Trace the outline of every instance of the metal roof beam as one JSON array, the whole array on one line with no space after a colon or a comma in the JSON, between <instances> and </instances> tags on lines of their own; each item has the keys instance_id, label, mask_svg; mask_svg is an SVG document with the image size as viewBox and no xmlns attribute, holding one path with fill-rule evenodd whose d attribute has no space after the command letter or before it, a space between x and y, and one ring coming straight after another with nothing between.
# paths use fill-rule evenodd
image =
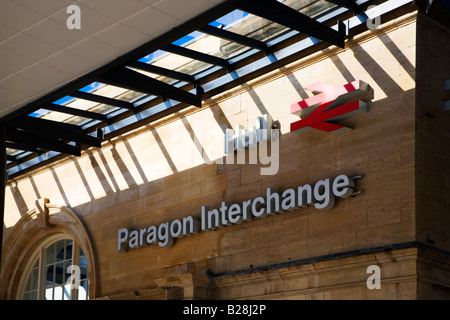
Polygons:
<instances>
[{"instance_id":1,"label":"metal roof beam","mask_svg":"<svg viewBox=\"0 0 450 320\"><path fill-rule=\"evenodd\" d=\"M42 107L42 108L53 111L74 115L91 119L103 121L107 122L108 119L106 115L94 112L63 106L55 104L50 104L48 105Z\"/></svg>"},{"instance_id":2,"label":"metal roof beam","mask_svg":"<svg viewBox=\"0 0 450 320\"><path fill-rule=\"evenodd\" d=\"M228 61L224 59L210 55L190 49L175 45L171 44L162 48L162 50L176 54L196 60L205 62L209 64L216 65L230 69L230 65Z\"/></svg>"},{"instance_id":3,"label":"metal roof beam","mask_svg":"<svg viewBox=\"0 0 450 320\"><path fill-rule=\"evenodd\" d=\"M97 147L101 147L101 140L94 137L88 135L82 132L71 130L67 128L60 126L57 122L45 119L35 118L27 116L23 116L25 117L20 117L9 122L7 125L9 127L21 129L25 131L34 133L39 136L53 138L59 138L64 140L68 140L76 142L78 144L82 144Z\"/></svg>"},{"instance_id":4,"label":"metal roof beam","mask_svg":"<svg viewBox=\"0 0 450 320\"><path fill-rule=\"evenodd\" d=\"M196 79L192 76L191 75L172 70L153 65L145 63L139 61L135 61L128 64L127 65L134 68L152 73L160 75L174 79L183 81L191 83L196 83Z\"/></svg>"},{"instance_id":5,"label":"metal roof beam","mask_svg":"<svg viewBox=\"0 0 450 320\"><path fill-rule=\"evenodd\" d=\"M133 104L129 102L111 98L99 95L80 91L76 91L68 95L73 97L91 101L109 105L114 106L121 108L132 110L134 109L134 105Z\"/></svg>"},{"instance_id":6,"label":"metal roof beam","mask_svg":"<svg viewBox=\"0 0 450 320\"><path fill-rule=\"evenodd\" d=\"M10 142L6 142L6 148L8 148L18 150L27 151L35 153L38 153L38 149L35 147L30 147L23 145L22 145L15 143Z\"/></svg>"},{"instance_id":7,"label":"metal roof beam","mask_svg":"<svg viewBox=\"0 0 450 320\"><path fill-rule=\"evenodd\" d=\"M272 21L287 27L337 46L343 48L345 47L345 33L336 31L305 15L275 0L243 0L236 4L239 9Z\"/></svg>"},{"instance_id":8,"label":"metal roof beam","mask_svg":"<svg viewBox=\"0 0 450 320\"><path fill-rule=\"evenodd\" d=\"M268 54L270 53L270 49L264 42L257 40L226 30L218 28L208 25L205 26L198 29L202 32L227 40L234 42L253 48L264 51Z\"/></svg>"},{"instance_id":9,"label":"metal roof beam","mask_svg":"<svg viewBox=\"0 0 450 320\"><path fill-rule=\"evenodd\" d=\"M25 132L17 129L7 128L6 131L6 139L7 141L26 146L27 148L38 147L42 149L54 151L77 156L81 156L81 148L77 146L72 146L62 142L41 137L34 134Z\"/></svg>"},{"instance_id":10,"label":"metal roof beam","mask_svg":"<svg viewBox=\"0 0 450 320\"><path fill-rule=\"evenodd\" d=\"M132 70L125 67L117 68L105 73L98 77L99 81L124 88L145 93L159 96L168 99L172 99L181 102L196 106L201 107L201 96L193 94L184 90L175 87Z\"/></svg>"}]
</instances>

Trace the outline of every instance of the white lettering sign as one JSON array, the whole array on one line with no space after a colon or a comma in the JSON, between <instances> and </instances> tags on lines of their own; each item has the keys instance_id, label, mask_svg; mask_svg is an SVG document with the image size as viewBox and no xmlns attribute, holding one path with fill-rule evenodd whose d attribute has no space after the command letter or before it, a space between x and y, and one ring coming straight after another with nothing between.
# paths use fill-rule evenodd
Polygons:
<instances>
[{"instance_id":1,"label":"white lettering sign","mask_svg":"<svg viewBox=\"0 0 450 320\"><path fill-rule=\"evenodd\" d=\"M232 204L223 200L219 209L212 209L207 206L202 206L200 218L189 216L182 219L163 223L158 226L153 226L136 230L124 228L118 230L118 250L123 251L157 243L161 247L172 246L174 238L179 238L202 231L214 230L223 227L250 221L255 218L262 218L286 211L291 211L311 205L320 210L330 210L335 204L335 198L347 198L354 193L354 181L357 177L352 178L345 175L340 175L333 179L320 180L314 185L306 184L295 188L287 189L280 194L272 188L266 188L265 198L261 196L254 199Z\"/></svg>"}]
</instances>

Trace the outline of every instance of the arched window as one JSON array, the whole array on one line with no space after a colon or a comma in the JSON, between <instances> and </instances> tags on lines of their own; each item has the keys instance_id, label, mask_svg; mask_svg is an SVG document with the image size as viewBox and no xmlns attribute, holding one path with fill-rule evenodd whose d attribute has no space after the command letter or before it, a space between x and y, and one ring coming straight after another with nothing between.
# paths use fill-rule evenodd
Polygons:
<instances>
[{"instance_id":1,"label":"arched window","mask_svg":"<svg viewBox=\"0 0 450 320\"><path fill-rule=\"evenodd\" d=\"M40 246L33 256L26 271L22 284L21 296L19 298L26 300L85 300L89 298L89 281L87 263L85 255L81 248L73 239L61 236L57 236L47 240Z\"/></svg>"}]
</instances>

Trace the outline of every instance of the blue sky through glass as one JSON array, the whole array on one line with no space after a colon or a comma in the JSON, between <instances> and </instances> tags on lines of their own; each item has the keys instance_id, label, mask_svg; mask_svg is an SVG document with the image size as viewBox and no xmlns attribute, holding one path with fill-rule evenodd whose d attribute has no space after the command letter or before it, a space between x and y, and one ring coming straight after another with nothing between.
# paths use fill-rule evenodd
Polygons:
<instances>
[{"instance_id":1,"label":"blue sky through glass","mask_svg":"<svg viewBox=\"0 0 450 320\"><path fill-rule=\"evenodd\" d=\"M217 27L221 26L225 27L236 22L249 15L248 13L240 10L235 10L231 12L212 22L208 24L215 27Z\"/></svg>"}]
</instances>

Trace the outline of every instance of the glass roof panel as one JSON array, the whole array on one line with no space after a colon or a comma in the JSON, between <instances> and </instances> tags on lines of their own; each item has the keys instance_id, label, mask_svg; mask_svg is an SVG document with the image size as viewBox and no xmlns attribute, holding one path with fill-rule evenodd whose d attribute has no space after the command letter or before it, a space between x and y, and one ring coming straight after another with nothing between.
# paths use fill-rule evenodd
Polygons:
<instances>
[{"instance_id":1,"label":"glass roof panel","mask_svg":"<svg viewBox=\"0 0 450 320\"><path fill-rule=\"evenodd\" d=\"M59 122L63 122L72 117L72 115L57 111L49 111L49 112L41 117L43 119L51 120Z\"/></svg>"},{"instance_id":2,"label":"glass roof panel","mask_svg":"<svg viewBox=\"0 0 450 320\"><path fill-rule=\"evenodd\" d=\"M245 12L240 10L235 10L210 23L211 26L218 27L226 27L232 24L238 23L247 16L249 14Z\"/></svg>"},{"instance_id":3,"label":"glass roof panel","mask_svg":"<svg viewBox=\"0 0 450 320\"><path fill-rule=\"evenodd\" d=\"M187 74L192 75L211 66L210 64L175 54L170 54L152 64L154 65L168 69L178 71Z\"/></svg>"},{"instance_id":4,"label":"glass roof panel","mask_svg":"<svg viewBox=\"0 0 450 320\"><path fill-rule=\"evenodd\" d=\"M105 86L105 84L97 82L94 82L78 90L84 92L91 93L95 91L104 86Z\"/></svg>"},{"instance_id":5,"label":"glass roof panel","mask_svg":"<svg viewBox=\"0 0 450 320\"><path fill-rule=\"evenodd\" d=\"M124 88L123 88L112 85L103 84L102 82L102 87L94 92L91 92L91 93L105 97L111 98L115 98L120 95L129 90Z\"/></svg>"},{"instance_id":6,"label":"glass roof panel","mask_svg":"<svg viewBox=\"0 0 450 320\"><path fill-rule=\"evenodd\" d=\"M50 111L46 109L41 108L37 110L32 113L29 114L29 116L35 117L39 118L45 115L50 112Z\"/></svg>"},{"instance_id":7,"label":"glass roof panel","mask_svg":"<svg viewBox=\"0 0 450 320\"><path fill-rule=\"evenodd\" d=\"M10 148L6 148L6 153L7 155L11 155L15 156L19 154L24 152L23 150L19 150Z\"/></svg>"},{"instance_id":8,"label":"glass roof panel","mask_svg":"<svg viewBox=\"0 0 450 320\"><path fill-rule=\"evenodd\" d=\"M99 113L102 114L108 114L120 108L115 106L111 106L106 104L102 104L100 103L88 111Z\"/></svg>"},{"instance_id":9,"label":"glass roof panel","mask_svg":"<svg viewBox=\"0 0 450 320\"><path fill-rule=\"evenodd\" d=\"M140 92L131 90L124 88L111 85L105 85L104 87L94 93L105 97L106 97L128 102L131 102L147 94Z\"/></svg>"},{"instance_id":10,"label":"glass roof panel","mask_svg":"<svg viewBox=\"0 0 450 320\"><path fill-rule=\"evenodd\" d=\"M237 55L249 49L249 47L217 37L198 32L197 32L197 38L184 46L190 49L204 53L210 55L224 59L227 59ZM226 47L231 47L231 49L223 49Z\"/></svg>"},{"instance_id":11,"label":"glass roof panel","mask_svg":"<svg viewBox=\"0 0 450 320\"><path fill-rule=\"evenodd\" d=\"M201 32L197 31L194 31L187 35L180 38L172 43L172 44L180 46L186 46L194 42L199 38L203 37L204 36Z\"/></svg>"},{"instance_id":12,"label":"glass roof panel","mask_svg":"<svg viewBox=\"0 0 450 320\"><path fill-rule=\"evenodd\" d=\"M66 96L58 100L53 102L55 104L61 105L65 105L73 101L75 98L68 96Z\"/></svg>"},{"instance_id":13,"label":"glass roof panel","mask_svg":"<svg viewBox=\"0 0 450 320\"><path fill-rule=\"evenodd\" d=\"M321 14L331 9L339 7L338 6L329 1L323 0L286 0L282 3L310 17L316 17Z\"/></svg>"},{"instance_id":14,"label":"glass roof panel","mask_svg":"<svg viewBox=\"0 0 450 320\"><path fill-rule=\"evenodd\" d=\"M261 18L252 14L245 14L240 10L234 10L234 15L241 18L223 28L227 30L257 40L265 42L284 31L289 30L283 26L269 20Z\"/></svg>"},{"instance_id":15,"label":"glass roof panel","mask_svg":"<svg viewBox=\"0 0 450 320\"><path fill-rule=\"evenodd\" d=\"M168 53L162 50L158 50L154 52L149 54L138 60L138 61L150 64L158 60L162 57L168 54Z\"/></svg>"},{"instance_id":16,"label":"glass roof panel","mask_svg":"<svg viewBox=\"0 0 450 320\"><path fill-rule=\"evenodd\" d=\"M163 76L139 69L131 68L131 69L144 75L158 80L163 82L169 84L175 83L176 81L175 79Z\"/></svg>"},{"instance_id":17,"label":"glass roof panel","mask_svg":"<svg viewBox=\"0 0 450 320\"><path fill-rule=\"evenodd\" d=\"M64 123L72 124L81 126L87 123L88 122L92 121L92 119L87 118L79 116L71 116L65 120Z\"/></svg>"}]
</instances>

